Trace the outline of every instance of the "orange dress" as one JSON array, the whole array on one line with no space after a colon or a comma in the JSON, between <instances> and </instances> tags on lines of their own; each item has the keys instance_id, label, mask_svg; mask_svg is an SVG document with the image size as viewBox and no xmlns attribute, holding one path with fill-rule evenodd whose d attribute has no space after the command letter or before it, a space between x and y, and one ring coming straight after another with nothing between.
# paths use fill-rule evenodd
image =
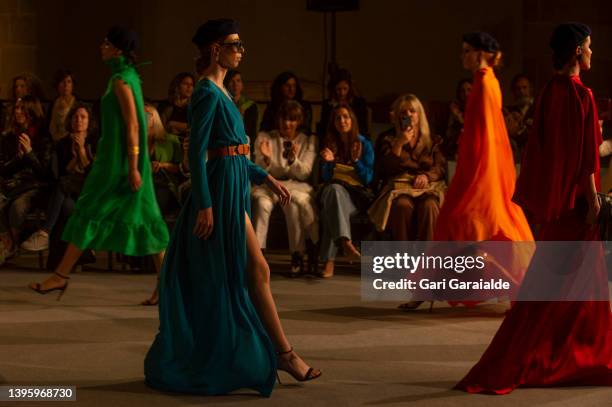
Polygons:
<instances>
[{"instance_id":1,"label":"orange dress","mask_svg":"<svg viewBox=\"0 0 612 407\"><path fill-rule=\"evenodd\" d=\"M516 180L516 176L512 152L502 112L502 99L499 83L491 68L482 68L474 74L473 86L468 99L465 112L464 130L460 137L456 172L449 187L439 215L434 233L434 241L479 241L490 240L513 241L533 241L533 236L522 209L512 201ZM504 257L513 264L505 264L504 270L497 270L510 278L518 285L521 281L533 252L529 252L518 255L511 253ZM517 245L520 250L528 247ZM486 277L500 277L491 275Z\"/></svg>"}]
</instances>

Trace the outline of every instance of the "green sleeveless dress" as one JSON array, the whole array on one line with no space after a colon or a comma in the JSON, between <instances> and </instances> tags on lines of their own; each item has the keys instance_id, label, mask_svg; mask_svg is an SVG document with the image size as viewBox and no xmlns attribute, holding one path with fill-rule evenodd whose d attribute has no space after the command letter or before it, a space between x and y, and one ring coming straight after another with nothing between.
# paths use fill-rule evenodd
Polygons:
<instances>
[{"instance_id":1,"label":"green sleeveless dress","mask_svg":"<svg viewBox=\"0 0 612 407\"><path fill-rule=\"evenodd\" d=\"M135 256L154 254L165 250L169 239L168 229L162 217L155 195L150 161L147 152L147 122L144 109L144 103L139 76L133 66L127 63L124 57L120 56L107 62L113 71L105 93L101 99L101 136L98 143L96 157L73 212L63 232L62 239L72 243L81 249L107 250ZM135 192L131 190L128 180L127 142L125 138L126 130L119 103L113 89L114 80L123 80L133 92L139 126L139 144L140 150L138 166L142 179L141 188Z\"/></svg>"}]
</instances>

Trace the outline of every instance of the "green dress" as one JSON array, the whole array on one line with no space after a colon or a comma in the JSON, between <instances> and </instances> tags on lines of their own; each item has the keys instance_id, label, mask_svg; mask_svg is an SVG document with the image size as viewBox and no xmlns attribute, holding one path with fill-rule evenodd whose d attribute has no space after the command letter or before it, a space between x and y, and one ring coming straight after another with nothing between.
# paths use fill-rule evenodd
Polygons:
<instances>
[{"instance_id":1,"label":"green dress","mask_svg":"<svg viewBox=\"0 0 612 407\"><path fill-rule=\"evenodd\" d=\"M106 90L101 100L101 137L98 143L96 157L73 212L63 232L62 239L72 243L81 249L107 250L135 256L154 254L165 250L169 239L168 230L156 201L147 144L147 128L143 97L139 77L133 66L127 63L124 57L120 56L107 62L113 71ZM123 80L133 92L139 126L139 145L140 151L138 165L142 180L142 185L136 193L131 190L128 179L127 143L125 138L126 130L119 103L113 89L114 80Z\"/></svg>"},{"instance_id":2,"label":"green dress","mask_svg":"<svg viewBox=\"0 0 612 407\"><path fill-rule=\"evenodd\" d=\"M192 180L192 193L188 196L175 225L160 276L159 331L145 359L146 384L159 390L212 395L225 394L240 388L251 388L266 396L270 395L274 385L277 360L273 346L250 299L246 280L247 256L245 214L250 215L250 182L260 184L266 180L267 173L244 156L218 157L205 161L206 149L245 144L247 140L241 115L234 103L209 79L199 81L194 91L189 109L190 138L189 155ZM212 207L214 225L212 235L206 240L197 238L193 232L199 210Z\"/></svg>"}]
</instances>

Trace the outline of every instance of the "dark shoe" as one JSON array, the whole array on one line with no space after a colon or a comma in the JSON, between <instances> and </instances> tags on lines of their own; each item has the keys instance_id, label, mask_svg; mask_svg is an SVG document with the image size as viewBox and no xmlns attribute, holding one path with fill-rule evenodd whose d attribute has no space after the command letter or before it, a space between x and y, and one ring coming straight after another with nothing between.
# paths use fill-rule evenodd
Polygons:
<instances>
[{"instance_id":1,"label":"dark shoe","mask_svg":"<svg viewBox=\"0 0 612 407\"><path fill-rule=\"evenodd\" d=\"M64 293L68 287L68 280L63 286L61 286L48 289L42 289L40 283L32 284L28 287L40 294L43 295L53 291L60 291L56 301L60 301ZM67 280L71 278L61 274L57 272L53 272L62 279Z\"/></svg>"},{"instance_id":2,"label":"dark shoe","mask_svg":"<svg viewBox=\"0 0 612 407\"><path fill-rule=\"evenodd\" d=\"M288 373L296 380L301 382L313 380L319 378L322 374L321 370L310 367L309 368L304 376L302 376L297 372L291 369L287 361L293 358L298 356L293 353L293 346L287 351L281 352L277 352L278 360L280 363L282 355L284 361L287 362L287 367L282 367L277 365L277 379L280 385L282 384L280 378L278 374L278 370L284 371Z\"/></svg>"},{"instance_id":3,"label":"dark shoe","mask_svg":"<svg viewBox=\"0 0 612 407\"><path fill-rule=\"evenodd\" d=\"M304 273L304 258L302 253L295 251L297 252L293 252L291 262L290 276L292 277L296 277Z\"/></svg>"}]
</instances>

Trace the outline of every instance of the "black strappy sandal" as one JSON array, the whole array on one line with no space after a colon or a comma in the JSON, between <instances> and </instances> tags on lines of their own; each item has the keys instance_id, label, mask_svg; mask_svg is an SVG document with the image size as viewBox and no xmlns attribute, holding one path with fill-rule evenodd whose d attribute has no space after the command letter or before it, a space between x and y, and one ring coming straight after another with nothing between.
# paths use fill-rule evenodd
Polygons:
<instances>
[{"instance_id":1,"label":"black strappy sandal","mask_svg":"<svg viewBox=\"0 0 612 407\"><path fill-rule=\"evenodd\" d=\"M278 370L282 370L290 374L296 381L303 382L313 380L319 378L323 373L318 369L314 370L311 366L303 377L298 376L295 372L284 369L277 367L277 378L279 384L282 384L280 377L278 373ZM289 354L293 352L293 346L288 351L280 352L276 352L277 356Z\"/></svg>"},{"instance_id":2,"label":"black strappy sandal","mask_svg":"<svg viewBox=\"0 0 612 407\"><path fill-rule=\"evenodd\" d=\"M58 298L57 296L57 301L60 301L63 295L68 287L69 283L67 280L63 286L46 289L42 289L40 283L35 283L35 285L30 285L29 288L38 293L42 295L48 294L50 292L55 291L59 291ZM71 279L70 277L61 274L55 271L54 274L65 280Z\"/></svg>"}]
</instances>

